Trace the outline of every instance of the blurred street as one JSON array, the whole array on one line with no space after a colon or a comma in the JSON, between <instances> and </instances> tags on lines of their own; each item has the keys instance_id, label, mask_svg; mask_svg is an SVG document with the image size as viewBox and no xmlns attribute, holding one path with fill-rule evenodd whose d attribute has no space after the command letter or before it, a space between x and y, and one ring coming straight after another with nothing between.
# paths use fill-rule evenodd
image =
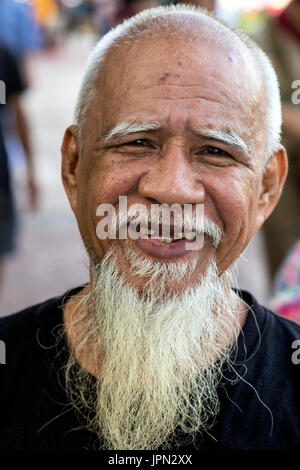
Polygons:
<instances>
[{"instance_id":1,"label":"blurred street","mask_svg":"<svg viewBox=\"0 0 300 470\"><path fill-rule=\"evenodd\" d=\"M75 101L82 76L87 55L94 42L93 36L80 34L69 37L63 45L49 53L43 53L35 58L31 68L31 87L24 96L24 106L32 127L32 135L37 179L40 193L38 211L32 212L28 211L25 190L21 183L24 165L21 159L16 159L12 162L19 216L19 225L18 248L14 254L8 258L5 267L4 282L0 297L0 315L11 313L52 296L62 294L71 287L86 281L88 277L87 260L76 223L65 195L60 176L60 147L65 127L71 124Z\"/></svg>"}]
</instances>

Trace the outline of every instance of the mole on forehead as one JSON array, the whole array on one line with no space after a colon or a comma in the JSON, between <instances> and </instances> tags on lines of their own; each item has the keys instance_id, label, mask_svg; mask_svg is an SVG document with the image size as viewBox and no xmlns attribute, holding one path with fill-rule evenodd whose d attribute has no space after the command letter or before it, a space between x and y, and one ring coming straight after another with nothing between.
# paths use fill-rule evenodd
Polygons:
<instances>
[{"instance_id":1,"label":"mole on forehead","mask_svg":"<svg viewBox=\"0 0 300 470\"><path fill-rule=\"evenodd\" d=\"M167 82L169 78L181 78L181 75L177 73L174 73L166 72L161 76L160 76L158 80L158 84L161 84Z\"/></svg>"},{"instance_id":2,"label":"mole on forehead","mask_svg":"<svg viewBox=\"0 0 300 470\"><path fill-rule=\"evenodd\" d=\"M156 57L162 59L166 57L165 61L166 71L161 70L158 77L156 77L157 83L162 85L169 82L172 78L176 80L184 79L185 74L189 71L191 64L191 53L195 59L195 48L197 44L188 40L184 45L184 53L180 47L182 40L174 39L173 43L164 39L158 38L154 42L165 41L167 46L160 49L161 53L155 57L152 53L148 53L149 49L153 50L154 45L153 40L138 40L131 45L125 44L117 48L111 49L106 56L104 65L105 71L105 87L113 88L124 84L127 90L129 79L133 84L139 82L141 78L147 87L147 81L154 77L151 71L157 69L147 65L150 60L152 65L157 62ZM211 76L215 75L218 79L222 74L222 70L231 70L236 76L236 69L238 72L239 79L245 81L248 75L247 70L247 56L246 47L238 38L229 45L224 45L218 40L206 40L204 37L200 43L199 54L197 53L200 68L203 59L204 66L209 68L201 79L204 80L206 74L210 71ZM216 61L211 61L212 56L216 58ZM131 66L134 59L135 67ZM176 48L176 42L180 42ZM193 60L194 67L197 66Z\"/></svg>"},{"instance_id":3,"label":"mole on forehead","mask_svg":"<svg viewBox=\"0 0 300 470\"><path fill-rule=\"evenodd\" d=\"M210 85L212 86L219 85L221 81L228 85L226 95L228 95L228 89L234 88L236 97L245 91L249 96L254 96L258 87L258 82L253 80L253 71L249 71L249 64L247 64L247 57L242 54L238 47L229 47L222 51L220 64L214 64L203 57L208 68L205 73L201 73L202 68L200 62L198 67L199 77L194 84L194 80L184 83L188 79L189 73L189 61L184 53L180 54L176 54L173 61L168 61L158 70L145 67L137 67L139 62L137 58L139 54L144 62L143 54L138 53L136 48L135 55L130 58L131 54L123 53L129 50L125 46L116 51L114 50L110 51L105 61L105 70L104 74L105 78L101 85L101 89L111 90L112 98L116 88L119 92L118 101L121 95L128 98L131 90L136 94L136 86L143 89L152 88L154 84L158 86L162 85L189 86ZM136 66L132 68L132 63L131 58L134 58ZM216 53L220 55L220 50ZM197 67L194 72L197 73Z\"/></svg>"}]
</instances>

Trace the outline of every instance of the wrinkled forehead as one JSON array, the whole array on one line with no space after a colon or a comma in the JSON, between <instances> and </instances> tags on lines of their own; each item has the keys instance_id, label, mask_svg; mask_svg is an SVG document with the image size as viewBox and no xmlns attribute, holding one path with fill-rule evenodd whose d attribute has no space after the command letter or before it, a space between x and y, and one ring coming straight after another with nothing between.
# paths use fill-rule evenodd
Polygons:
<instances>
[{"instance_id":1,"label":"wrinkled forehead","mask_svg":"<svg viewBox=\"0 0 300 470\"><path fill-rule=\"evenodd\" d=\"M187 84L203 86L209 89L223 89L228 96L228 101L244 104L252 114L254 104L258 111L264 112L264 89L260 70L252 53L239 39L234 37L233 42L221 44L220 38L200 38L196 41L191 37L170 37L172 38L142 39L112 49L104 61L102 71L98 81L99 87L99 92L103 99L109 97L110 107L115 99L117 105L120 98L130 100L130 92L134 93L137 89L149 87L156 83L162 85L167 84Z\"/></svg>"},{"instance_id":2,"label":"wrinkled forehead","mask_svg":"<svg viewBox=\"0 0 300 470\"><path fill-rule=\"evenodd\" d=\"M193 37L173 37L152 39L145 38L111 49L104 62L101 74L98 81L100 105L105 121L112 116L119 116L121 120L126 120L126 116L120 116L121 109L125 113L138 98L138 104L142 107L142 97L147 98L151 96L155 99L160 93L156 91L170 86L170 99L182 85L182 96L177 94L178 99L184 99L189 94L192 87L198 88L202 96L208 95L217 101L227 102L231 110L233 121L235 112L238 120L241 113L245 119L244 128L249 127L249 139L260 140L259 145L263 145L262 129L261 120L264 116L265 110L265 101L261 75L256 62L250 51L239 39L232 35L232 40L223 41L219 38L198 38L196 42ZM117 123L107 123L112 126Z\"/></svg>"},{"instance_id":3,"label":"wrinkled forehead","mask_svg":"<svg viewBox=\"0 0 300 470\"><path fill-rule=\"evenodd\" d=\"M191 69L202 68L202 78L209 73L225 82L230 81L234 84L238 84L239 89L244 88L251 97L256 96L262 85L262 80L258 64L253 54L237 35L229 30L218 30L223 25L213 25L216 29L214 35L212 31L209 36L204 33L191 31L190 35L185 32L173 30L163 37L155 37L144 36L122 42L109 50L104 61L101 74L104 90L114 89L124 81L134 83L139 79L151 81L159 66L176 69L181 65L180 74L189 73Z\"/></svg>"},{"instance_id":4,"label":"wrinkled forehead","mask_svg":"<svg viewBox=\"0 0 300 470\"><path fill-rule=\"evenodd\" d=\"M253 54L237 35L222 26L221 34L217 26L216 31L206 30L206 34L171 31L163 31L163 35L143 36L122 40L108 50L100 67L97 79L93 84L95 88L86 114L89 142L83 137L84 145L91 145L95 139L120 123L128 121L128 116L134 118L139 113L149 121L156 120L156 116L163 118L165 105L171 104L172 93L180 88L185 91L182 96L177 94L177 99L173 106L182 109L185 105L185 99L192 89L189 85L196 86L194 96L204 97L204 101L198 101L190 110L190 115L194 121L199 116L198 122L205 120L217 128L231 129L240 134L252 151L258 152L263 156L267 149L266 96L259 66ZM158 98L162 90L167 88L163 85L168 85L171 93L160 107Z\"/></svg>"}]
</instances>

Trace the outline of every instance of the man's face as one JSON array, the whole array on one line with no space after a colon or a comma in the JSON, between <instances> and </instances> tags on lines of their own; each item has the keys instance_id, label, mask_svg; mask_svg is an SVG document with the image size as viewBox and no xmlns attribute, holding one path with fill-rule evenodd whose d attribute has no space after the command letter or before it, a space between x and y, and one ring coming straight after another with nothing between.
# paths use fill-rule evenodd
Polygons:
<instances>
[{"instance_id":1,"label":"man's face","mask_svg":"<svg viewBox=\"0 0 300 470\"><path fill-rule=\"evenodd\" d=\"M75 174L76 186L70 197L83 239L88 247L99 260L112 247L117 256L122 273L137 285L142 280L132 279L124 252L128 246L142 257L168 263L197 258L195 279L203 273L211 257L215 256L219 272L226 270L241 253L268 213L263 201L263 170L265 150L262 109L257 103L263 100L250 56L244 60L236 45L230 50L210 44L206 41L194 43L180 39L142 40L113 51L106 60L105 71L99 80L98 92L89 113L89 125L84 138L84 151L77 164ZM112 204L118 212L119 196L127 196L128 207L136 203L144 204L150 210L151 204L204 204L205 216L212 220L225 234L216 249L209 236L205 236L202 250L190 251L173 259L152 256L146 245L152 241L145 241L144 246L133 240L99 240L96 234L98 219L96 211L99 204ZM146 130L113 137L106 142L103 136L122 123L145 125L156 123L156 130ZM220 139L205 136L214 131L219 131ZM224 142L223 136L231 136L231 142Z\"/></svg>"}]
</instances>

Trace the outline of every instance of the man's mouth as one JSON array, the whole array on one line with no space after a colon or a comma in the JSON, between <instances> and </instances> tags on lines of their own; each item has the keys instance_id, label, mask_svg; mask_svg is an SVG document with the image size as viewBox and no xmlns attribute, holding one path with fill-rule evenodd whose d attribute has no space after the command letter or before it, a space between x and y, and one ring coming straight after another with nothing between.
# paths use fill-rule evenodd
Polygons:
<instances>
[{"instance_id":1,"label":"man's mouth","mask_svg":"<svg viewBox=\"0 0 300 470\"><path fill-rule=\"evenodd\" d=\"M176 243L182 240L191 241L196 238L196 234L191 231L184 231L186 232L179 231L175 231L174 227L170 226L168 230L170 237L163 236L164 232L162 226L160 225L157 230L143 226L138 226L136 231L141 234L141 238L147 239L149 238L157 240L160 242L169 244L172 243Z\"/></svg>"},{"instance_id":2,"label":"man's mouth","mask_svg":"<svg viewBox=\"0 0 300 470\"><path fill-rule=\"evenodd\" d=\"M168 259L179 258L190 253L190 249L188 245L196 240L196 232L188 231L183 232L171 226L167 228L170 236L164 236L164 231L162 226L160 225L155 229L144 226L136 226L134 238L132 236L131 227L129 226L128 231L130 238L134 239L133 241L137 248L147 255L155 258L164 259ZM137 238L135 235L141 235Z\"/></svg>"}]
</instances>

